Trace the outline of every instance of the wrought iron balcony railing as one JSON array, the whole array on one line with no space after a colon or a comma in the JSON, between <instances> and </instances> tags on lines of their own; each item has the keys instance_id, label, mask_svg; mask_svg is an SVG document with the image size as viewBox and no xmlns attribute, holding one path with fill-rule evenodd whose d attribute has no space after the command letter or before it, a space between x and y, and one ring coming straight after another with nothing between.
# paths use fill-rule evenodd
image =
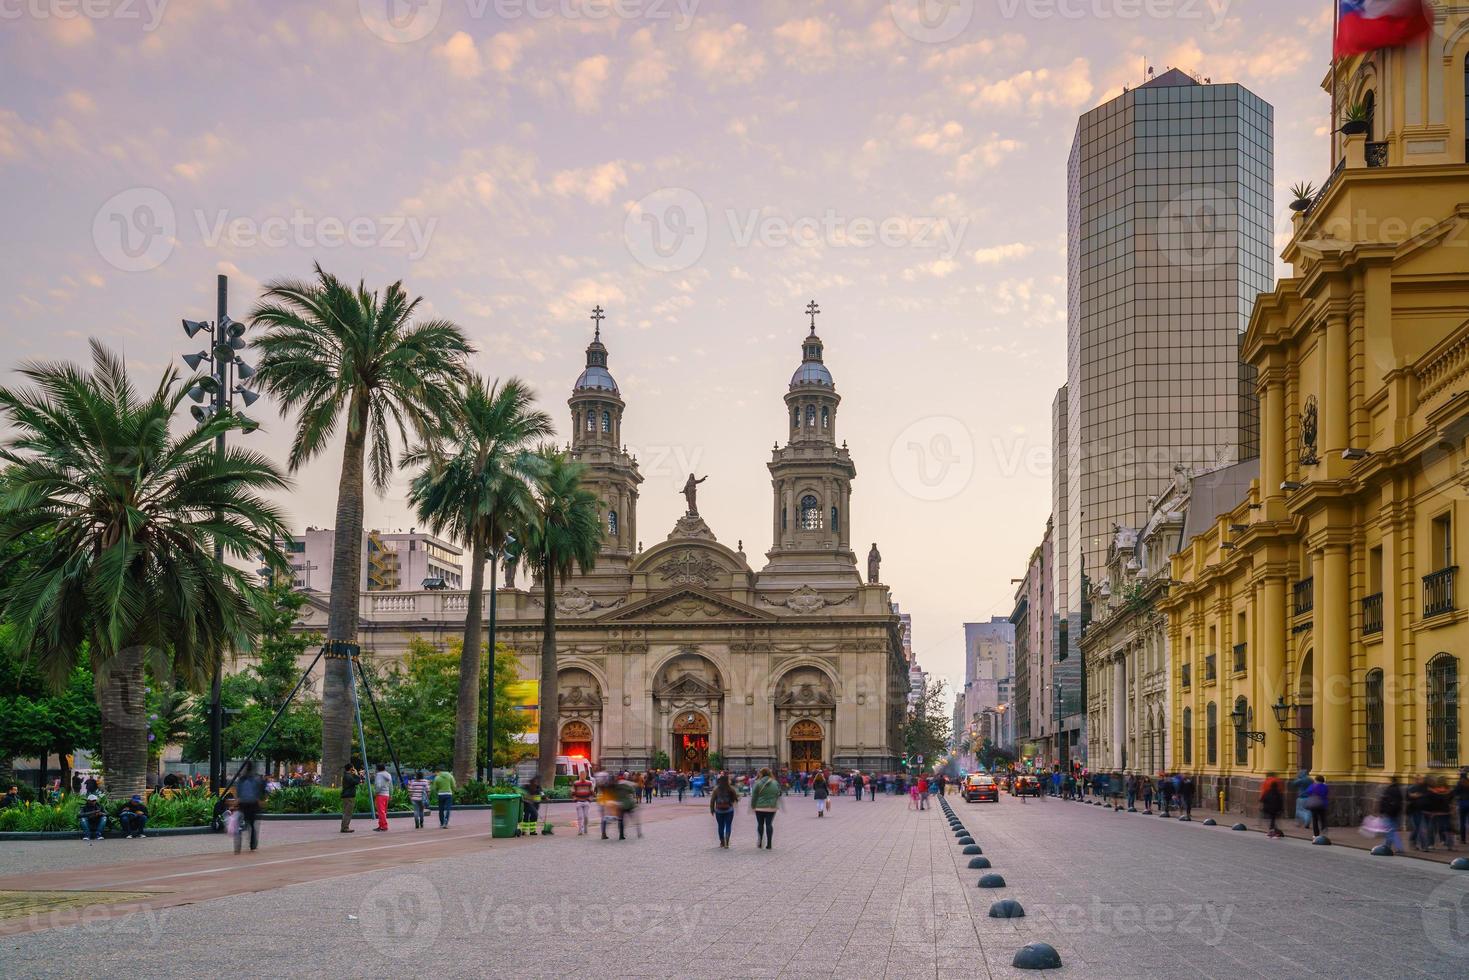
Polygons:
<instances>
[{"instance_id":1,"label":"wrought iron balcony railing","mask_svg":"<svg viewBox=\"0 0 1469 980\"><path fill-rule=\"evenodd\" d=\"M1455 598L1455 590L1457 567L1452 566L1424 577L1424 618L1432 617L1453 611L1457 608Z\"/></svg>"},{"instance_id":2,"label":"wrought iron balcony railing","mask_svg":"<svg viewBox=\"0 0 1469 980\"><path fill-rule=\"evenodd\" d=\"M1295 584L1293 588L1295 615L1300 616L1311 613L1314 609L1314 578L1307 578Z\"/></svg>"},{"instance_id":3,"label":"wrought iron balcony railing","mask_svg":"<svg viewBox=\"0 0 1469 980\"><path fill-rule=\"evenodd\" d=\"M1382 634L1384 627L1383 605L1384 597L1382 593L1365 597L1362 601L1363 634L1368 636Z\"/></svg>"}]
</instances>

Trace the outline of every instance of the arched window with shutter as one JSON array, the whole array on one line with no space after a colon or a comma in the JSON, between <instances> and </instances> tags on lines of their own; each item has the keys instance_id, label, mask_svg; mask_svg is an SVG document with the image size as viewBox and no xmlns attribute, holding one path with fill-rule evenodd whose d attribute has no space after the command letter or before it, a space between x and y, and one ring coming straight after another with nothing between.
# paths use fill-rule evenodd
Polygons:
<instances>
[{"instance_id":1,"label":"arched window with shutter","mask_svg":"<svg viewBox=\"0 0 1469 980\"><path fill-rule=\"evenodd\" d=\"M1193 736L1192 707L1186 707L1183 712L1182 725L1182 736L1184 765L1193 765Z\"/></svg>"},{"instance_id":2,"label":"arched window with shutter","mask_svg":"<svg viewBox=\"0 0 1469 980\"><path fill-rule=\"evenodd\" d=\"M1235 745L1235 765L1243 767L1249 764L1249 739L1241 732L1250 728L1249 701L1245 696L1240 696L1235 699L1233 713L1244 721L1236 728Z\"/></svg>"},{"instance_id":3,"label":"arched window with shutter","mask_svg":"<svg viewBox=\"0 0 1469 980\"><path fill-rule=\"evenodd\" d=\"M809 494L802 497L800 504L800 526L802 530L821 530L823 525L820 503L815 496Z\"/></svg>"},{"instance_id":4,"label":"arched window with shutter","mask_svg":"<svg viewBox=\"0 0 1469 980\"><path fill-rule=\"evenodd\" d=\"M1451 767L1459 764L1459 742L1458 659L1447 653L1440 653L1427 663L1427 677L1428 765L1433 766Z\"/></svg>"},{"instance_id":5,"label":"arched window with shutter","mask_svg":"<svg viewBox=\"0 0 1469 980\"><path fill-rule=\"evenodd\" d=\"M1369 767L1384 767L1385 760L1384 671L1380 669L1375 669L1368 672L1365 679L1364 703L1366 718L1366 762Z\"/></svg>"}]
</instances>

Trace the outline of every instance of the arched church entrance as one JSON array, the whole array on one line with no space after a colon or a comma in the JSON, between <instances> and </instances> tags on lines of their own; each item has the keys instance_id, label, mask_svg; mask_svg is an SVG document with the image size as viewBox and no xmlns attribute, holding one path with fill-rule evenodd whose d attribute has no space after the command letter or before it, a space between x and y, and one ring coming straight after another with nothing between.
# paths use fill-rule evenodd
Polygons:
<instances>
[{"instance_id":1,"label":"arched church entrance","mask_svg":"<svg viewBox=\"0 0 1469 980\"><path fill-rule=\"evenodd\" d=\"M809 772L820 769L822 764L824 740L822 728L818 723L809 719L803 719L792 725L789 734L790 766L793 771Z\"/></svg>"},{"instance_id":2,"label":"arched church entrance","mask_svg":"<svg viewBox=\"0 0 1469 980\"><path fill-rule=\"evenodd\" d=\"M561 731L560 746L560 755L592 761L592 731L589 725L582 721L573 720L564 724Z\"/></svg>"},{"instance_id":3,"label":"arched church entrance","mask_svg":"<svg viewBox=\"0 0 1469 980\"><path fill-rule=\"evenodd\" d=\"M1313 769L1314 759L1314 680L1313 652L1307 651L1302 659L1297 688L1297 725L1302 731L1297 737L1297 765L1299 769L1308 770Z\"/></svg>"},{"instance_id":4,"label":"arched church entrance","mask_svg":"<svg viewBox=\"0 0 1469 980\"><path fill-rule=\"evenodd\" d=\"M581 757L595 764L599 758L601 747L601 728L603 705L603 695L599 682L589 671L580 667L570 666L561 669L558 674L558 697L559 715L562 725L559 740L560 754Z\"/></svg>"},{"instance_id":5,"label":"arched church entrance","mask_svg":"<svg viewBox=\"0 0 1469 980\"><path fill-rule=\"evenodd\" d=\"M783 761L793 770L810 771L820 768L823 761L834 754L834 746L825 745L825 733L835 731L836 703L834 687L830 677L822 670L812 665L801 665L788 670L780 677L774 692L776 732L785 731L787 735Z\"/></svg>"},{"instance_id":6,"label":"arched church entrance","mask_svg":"<svg viewBox=\"0 0 1469 980\"><path fill-rule=\"evenodd\" d=\"M670 760L672 766L681 771L694 772L708 768L710 745L710 721L705 715L697 711L684 711L675 718L671 732L673 748Z\"/></svg>"},{"instance_id":7,"label":"arched church entrance","mask_svg":"<svg viewBox=\"0 0 1469 980\"><path fill-rule=\"evenodd\" d=\"M695 771L708 767L710 751L720 751L720 719L724 695L724 684L718 668L693 647L687 647L665 664L654 678L653 695L659 723L657 727L659 743L666 738L670 766L681 771Z\"/></svg>"}]
</instances>

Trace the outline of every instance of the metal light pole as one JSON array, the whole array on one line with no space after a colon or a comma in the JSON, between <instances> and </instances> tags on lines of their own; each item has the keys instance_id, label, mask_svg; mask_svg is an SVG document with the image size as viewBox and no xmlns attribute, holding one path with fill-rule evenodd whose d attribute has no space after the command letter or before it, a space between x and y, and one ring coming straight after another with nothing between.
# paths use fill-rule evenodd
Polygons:
<instances>
[{"instance_id":1,"label":"metal light pole","mask_svg":"<svg viewBox=\"0 0 1469 980\"><path fill-rule=\"evenodd\" d=\"M486 784L494 784L493 760L494 730L494 690L496 643L497 593L497 573L500 558L515 545L515 536L508 534L500 549L492 550L490 554L491 563L487 637L488 645L487 677L485 703L486 707Z\"/></svg>"},{"instance_id":2,"label":"metal light pole","mask_svg":"<svg viewBox=\"0 0 1469 980\"><path fill-rule=\"evenodd\" d=\"M227 313L227 276L217 275L217 316L215 322L182 320L183 329L190 339L201 333L207 333L210 343L208 349L182 356L190 371L197 371L203 363L210 362L210 372L190 387L188 395L196 404L190 407L191 416L201 425L216 417L233 412L233 395L238 394L246 408L257 400L258 394L235 382L247 380L255 374L254 368L238 359L237 352L245 347L243 324L231 320ZM220 659L215 665L211 685L209 713L210 733L210 793L218 793L223 775L222 721L223 715L221 703L222 651ZM215 442L216 454L222 458L225 452L225 433L220 431ZM242 416L242 431L249 433L257 427L254 422ZM216 560L223 562L223 544L216 540L215 549ZM211 397L212 404L205 408L205 397Z\"/></svg>"}]
</instances>

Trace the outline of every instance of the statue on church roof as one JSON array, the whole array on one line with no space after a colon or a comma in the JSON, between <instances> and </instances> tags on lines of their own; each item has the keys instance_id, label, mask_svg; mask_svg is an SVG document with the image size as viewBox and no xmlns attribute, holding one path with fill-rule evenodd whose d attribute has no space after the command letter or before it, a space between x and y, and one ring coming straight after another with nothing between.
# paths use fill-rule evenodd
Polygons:
<instances>
[{"instance_id":1,"label":"statue on church roof","mask_svg":"<svg viewBox=\"0 0 1469 980\"><path fill-rule=\"evenodd\" d=\"M696 499L697 495L697 486L708 478L697 478L691 472L682 490L687 502L687 514L692 515L698 515Z\"/></svg>"},{"instance_id":2,"label":"statue on church roof","mask_svg":"<svg viewBox=\"0 0 1469 980\"><path fill-rule=\"evenodd\" d=\"M876 543L874 541L868 556L868 578L870 584L879 584L880 580L879 572L880 568L881 556Z\"/></svg>"}]
</instances>

